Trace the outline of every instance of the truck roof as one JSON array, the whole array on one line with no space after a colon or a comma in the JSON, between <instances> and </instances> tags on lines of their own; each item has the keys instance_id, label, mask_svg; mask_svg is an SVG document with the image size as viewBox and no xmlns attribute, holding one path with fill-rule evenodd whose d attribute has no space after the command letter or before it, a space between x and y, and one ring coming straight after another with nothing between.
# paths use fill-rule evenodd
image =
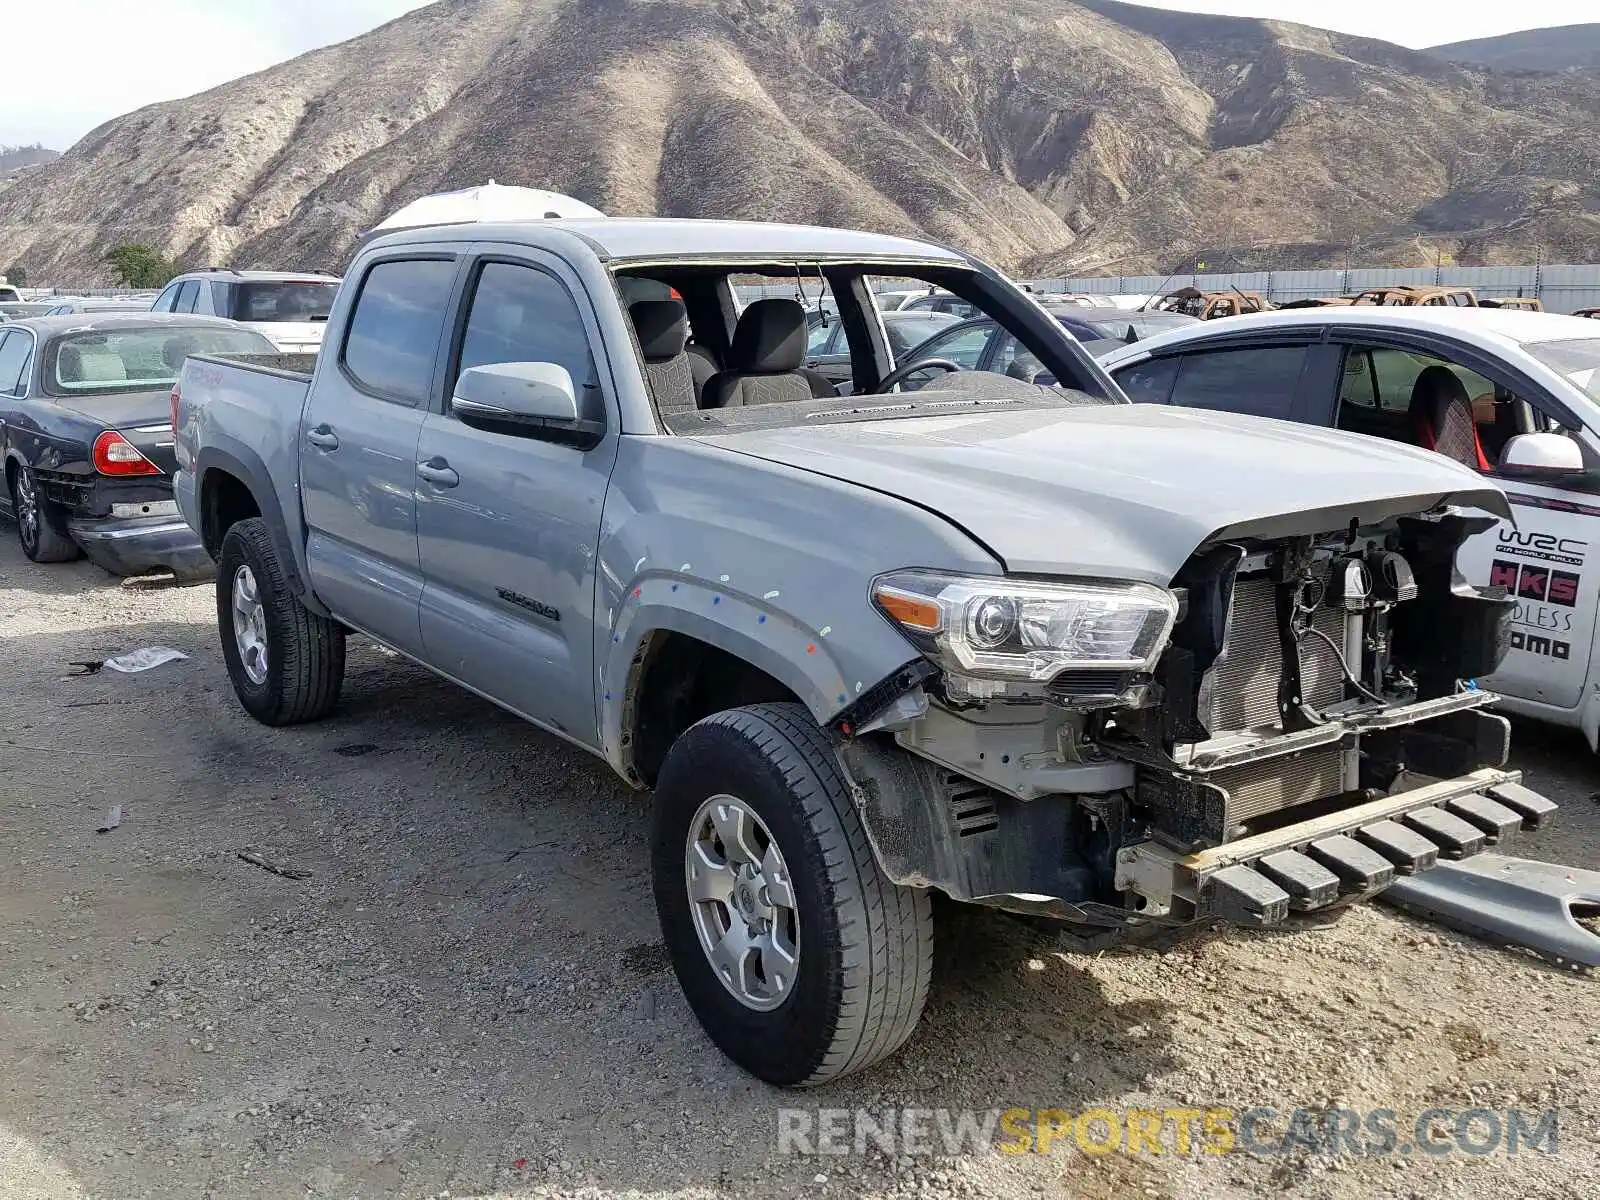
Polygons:
<instances>
[{"instance_id":1,"label":"truck roof","mask_svg":"<svg viewBox=\"0 0 1600 1200\"><path fill-rule=\"evenodd\" d=\"M498 241L547 246L550 233L572 235L584 239L600 257L613 260L679 259L689 257L737 258L776 261L833 258L870 260L883 258L966 264L964 256L935 244L869 232L814 226L738 221L661 218L608 218L600 219L553 219L411 228L372 239L365 248L425 242L454 241Z\"/></svg>"}]
</instances>

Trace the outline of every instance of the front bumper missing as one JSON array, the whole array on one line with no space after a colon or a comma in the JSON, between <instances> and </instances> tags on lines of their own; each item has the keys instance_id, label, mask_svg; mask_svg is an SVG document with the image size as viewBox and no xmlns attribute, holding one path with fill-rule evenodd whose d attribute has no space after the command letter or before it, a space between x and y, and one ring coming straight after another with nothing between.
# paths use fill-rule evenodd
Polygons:
<instances>
[{"instance_id":1,"label":"front bumper missing","mask_svg":"<svg viewBox=\"0 0 1600 1200\"><path fill-rule=\"evenodd\" d=\"M1365 899L1386 888L1397 875L1426 870L1441 859L1461 859L1502 843L1520 828L1535 828L1554 811L1557 805L1521 785L1521 772L1485 768L1459 778L1438 782L1186 855L1151 840L1122 848L1117 857L1115 888L1138 896L1144 905L1133 912L1158 918L1223 919L1247 925L1276 925L1294 911L1315 910L1345 899Z\"/></svg>"}]
</instances>

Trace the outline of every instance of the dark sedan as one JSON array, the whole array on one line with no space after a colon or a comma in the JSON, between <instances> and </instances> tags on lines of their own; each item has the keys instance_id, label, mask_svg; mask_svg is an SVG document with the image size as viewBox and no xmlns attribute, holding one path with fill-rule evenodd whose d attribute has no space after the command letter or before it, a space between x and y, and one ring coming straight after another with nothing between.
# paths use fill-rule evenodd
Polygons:
<instances>
[{"instance_id":1,"label":"dark sedan","mask_svg":"<svg viewBox=\"0 0 1600 1200\"><path fill-rule=\"evenodd\" d=\"M211 563L198 539L179 516L172 495L171 474L175 467L169 396L186 356L197 353L275 354L275 346L261 334L220 319L147 313L29 318L0 326L0 445L6 485L0 508L16 522L23 551L35 563L66 561L83 555L115 574L132 575L166 567L181 578L206 572Z\"/></svg>"}]
</instances>

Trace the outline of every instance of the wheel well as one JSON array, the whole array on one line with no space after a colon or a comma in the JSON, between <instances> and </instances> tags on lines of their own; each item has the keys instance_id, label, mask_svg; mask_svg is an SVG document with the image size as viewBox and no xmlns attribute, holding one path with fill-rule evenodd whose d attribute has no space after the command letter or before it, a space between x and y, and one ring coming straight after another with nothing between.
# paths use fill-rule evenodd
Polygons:
<instances>
[{"instance_id":1,"label":"wheel well","mask_svg":"<svg viewBox=\"0 0 1600 1200\"><path fill-rule=\"evenodd\" d=\"M757 703L793 701L799 698L782 682L739 657L686 634L659 631L651 635L634 662L622 717L624 754L635 781L652 786L669 749L683 732L705 717L729 709Z\"/></svg>"},{"instance_id":2,"label":"wheel well","mask_svg":"<svg viewBox=\"0 0 1600 1200\"><path fill-rule=\"evenodd\" d=\"M220 554L221 546L228 529L240 521L260 516L260 508L248 486L235 476L224 471L213 469L205 474L202 485L201 506L203 543L214 559Z\"/></svg>"}]
</instances>

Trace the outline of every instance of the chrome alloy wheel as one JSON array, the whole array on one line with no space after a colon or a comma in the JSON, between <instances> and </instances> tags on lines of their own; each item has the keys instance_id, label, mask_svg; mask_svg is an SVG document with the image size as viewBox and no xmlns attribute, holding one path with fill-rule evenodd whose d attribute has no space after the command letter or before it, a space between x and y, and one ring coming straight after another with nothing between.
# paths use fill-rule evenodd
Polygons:
<instances>
[{"instance_id":1,"label":"chrome alloy wheel","mask_svg":"<svg viewBox=\"0 0 1600 1200\"><path fill-rule=\"evenodd\" d=\"M40 512L36 484L31 469L25 465L19 467L14 495L17 522L21 539L25 546L36 547L39 541L40 525Z\"/></svg>"},{"instance_id":2,"label":"chrome alloy wheel","mask_svg":"<svg viewBox=\"0 0 1600 1200\"><path fill-rule=\"evenodd\" d=\"M795 982L800 949L798 916L790 874L780 849L763 821L747 804L732 795L718 794L703 802L690 824L686 845L686 883L696 934L715 975L738 1001L750 1009L767 1012L783 1004Z\"/></svg>"},{"instance_id":3,"label":"chrome alloy wheel","mask_svg":"<svg viewBox=\"0 0 1600 1200\"><path fill-rule=\"evenodd\" d=\"M255 576L249 565L240 565L234 574L231 597L233 633L244 673L254 685L261 686L266 682L268 671L268 647L264 612Z\"/></svg>"}]
</instances>

